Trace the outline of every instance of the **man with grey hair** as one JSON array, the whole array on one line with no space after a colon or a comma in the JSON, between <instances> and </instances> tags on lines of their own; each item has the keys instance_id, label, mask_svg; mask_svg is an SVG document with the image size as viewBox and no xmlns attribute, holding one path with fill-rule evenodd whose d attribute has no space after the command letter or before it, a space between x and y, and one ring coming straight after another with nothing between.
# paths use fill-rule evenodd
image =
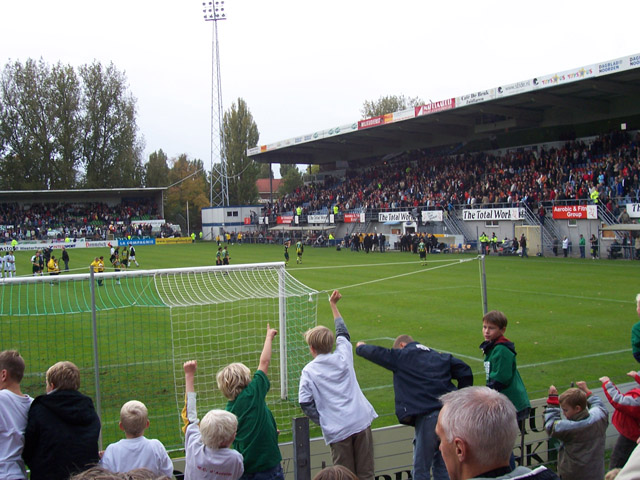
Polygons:
<instances>
[{"instance_id":1,"label":"man with grey hair","mask_svg":"<svg viewBox=\"0 0 640 480\"><path fill-rule=\"evenodd\" d=\"M440 398L443 404L436 427L436 433L440 440L440 450L451 480L486 479L499 479L558 480L557 476L551 471L542 466L532 470L521 466L512 470L508 463L519 431L515 408L511 402L505 395L487 387L469 387L445 394Z\"/></svg>"}]
</instances>

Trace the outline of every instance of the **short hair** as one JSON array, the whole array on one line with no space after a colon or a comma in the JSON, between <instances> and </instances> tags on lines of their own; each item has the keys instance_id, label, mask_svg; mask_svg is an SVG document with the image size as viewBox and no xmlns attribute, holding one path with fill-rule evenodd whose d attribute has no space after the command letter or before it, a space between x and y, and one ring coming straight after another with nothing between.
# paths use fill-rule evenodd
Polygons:
<instances>
[{"instance_id":1,"label":"short hair","mask_svg":"<svg viewBox=\"0 0 640 480\"><path fill-rule=\"evenodd\" d=\"M125 477L121 474L112 472L100 466L95 466L76 474L70 477L70 480L124 480Z\"/></svg>"},{"instance_id":2,"label":"short hair","mask_svg":"<svg viewBox=\"0 0 640 480\"><path fill-rule=\"evenodd\" d=\"M519 431L515 407L505 395L485 386L476 386L450 392L440 397L443 407L440 414L439 421L447 441L451 443L457 437L463 439L469 446L471 458L480 465L489 466L501 461L508 463L517 436Z\"/></svg>"},{"instance_id":3,"label":"short hair","mask_svg":"<svg viewBox=\"0 0 640 480\"><path fill-rule=\"evenodd\" d=\"M122 478L129 480L170 480L168 476L163 475L159 475L152 471L146 468L136 468L125 473Z\"/></svg>"},{"instance_id":4,"label":"short hair","mask_svg":"<svg viewBox=\"0 0 640 480\"><path fill-rule=\"evenodd\" d=\"M407 343L412 343L414 341L412 337L408 335L399 335L395 340L393 345L393 349L401 349L400 344L402 343L409 344Z\"/></svg>"},{"instance_id":5,"label":"short hair","mask_svg":"<svg viewBox=\"0 0 640 480\"><path fill-rule=\"evenodd\" d=\"M331 352L333 348L335 339L333 331L325 326L317 326L310 329L305 332L304 337L307 344L320 354L326 354Z\"/></svg>"},{"instance_id":6,"label":"short hair","mask_svg":"<svg viewBox=\"0 0 640 480\"><path fill-rule=\"evenodd\" d=\"M636 296L636 302L637 304L640 303L640 294L639 292Z\"/></svg>"},{"instance_id":7,"label":"short hair","mask_svg":"<svg viewBox=\"0 0 640 480\"><path fill-rule=\"evenodd\" d=\"M233 401L251 381L251 370L242 363L233 363L218 371L216 378L218 387L225 397Z\"/></svg>"},{"instance_id":8,"label":"short hair","mask_svg":"<svg viewBox=\"0 0 640 480\"><path fill-rule=\"evenodd\" d=\"M236 417L233 413L223 410L218 410L214 409L209 411L203 418L200 423L200 430L203 444L209 448L216 449L224 447L228 447L231 443L237 431L238 422Z\"/></svg>"},{"instance_id":9,"label":"short hair","mask_svg":"<svg viewBox=\"0 0 640 480\"><path fill-rule=\"evenodd\" d=\"M507 318L503 312L496 310L492 310L484 315L483 322L487 322L497 326L499 329L503 329L507 327Z\"/></svg>"},{"instance_id":10,"label":"short hair","mask_svg":"<svg viewBox=\"0 0 640 480\"><path fill-rule=\"evenodd\" d=\"M80 386L80 373L78 367L73 363L69 361L62 361L56 363L47 370L46 375L46 383L53 386L58 390L78 390Z\"/></svg>"},{"instance_id":11,"label":"short hair","mask_svg":"<svg viewBox=\"0 0 640 480\"><path fill-rule=\"evenodd\" d=\"M558 400L561 405L567 404L569 406L573 408L580 406L583 410L587 408L587 396L585 392L578 388L570 388L559 396Z\"/></svg>"},{"instance_id":12,"label":"short hair","mask_svg":"<svg viewBox=\"0 0 640 480\"><path fill-rule=\"evenodd\" d=\"M25 362L17 350L6 350L1 352L0 353L0 370L6 370L10 379L15 382L20 383L23 377L25 369Z\"/></svg>"},{"instance_id":13,"label":"short hair","mask_svg":"<svg viewBox=\"0 0 640 480\"><path fill-rule=\"evenodd\" d=\"M357 480L358 478L353 472L346 467L341 465L334 465L323 469L314 476L312 480Z\"/></svg>"},{"instance_id":14,"label":"short hair","mask_svg":"<svg viewBox=\"0 0 640 480\"><path fill-rule=\"evenodd\" d=\"M120 421L125 432L130 435L137 436L142 435L147 426L148 418L148 411L146 407L142 402L136 400L132 400L125 403L122 407L120 413Z\"/></svg>"}]
</instances>

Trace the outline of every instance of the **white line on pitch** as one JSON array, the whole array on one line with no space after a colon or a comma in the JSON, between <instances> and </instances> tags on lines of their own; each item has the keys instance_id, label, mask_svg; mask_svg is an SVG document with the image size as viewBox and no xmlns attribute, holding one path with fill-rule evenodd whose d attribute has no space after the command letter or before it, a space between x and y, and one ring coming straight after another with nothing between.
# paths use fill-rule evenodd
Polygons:
<instances>
[{"instance_id":1,"label":"white line on pitch","mask_svg":"<svg viewBox=\"0 0 640 480\"><path fill-rule=\"evenodd\" d=\"M347 265L320 266L310 267L296 267L295 269L289 268L287 271L291 273L300 270L334 269L341 268L374 267L379 266L408 265L416 265L422 262L418 260L414 261L406 262L394 262L384 263ZM457 264L462 263L457 259L447 259L445 260L427 260L427 264L443 263L448 262L453 264Z\"/></svg>"},{"instance_id":2,"label":"white line on pitch","mask_svg":"<svg viewBox=\"0 0 640 480\"><path fill-rule=\"evenodd\" d=\"M518 366L519 369L523 368L527 368L540 366L565 362L597 357L622 353L630 352L632 349L624 349L622 350L613 351L607 352L603 352L587 355L575 357L561 359L531 364L523 365Z\"/></svg>"},{"instance_id":3,"label":"white line on pitch","mask_svg":"<svg viewBox=\"0 0 640 480\"><path fill-rule=\"evenodd\" d=\"M635 304L635 300L621 300L605 298L598 298L583 296L571 295L548 292L543 293L539 291L529 291L515 290L500 288L493 288L492 286L491 291L499 291L522 294L526 294L538 296L542 295L559 297L566 298L582 299L584 300L609 302L631 304Z\"/></svg>"}]
</instances>

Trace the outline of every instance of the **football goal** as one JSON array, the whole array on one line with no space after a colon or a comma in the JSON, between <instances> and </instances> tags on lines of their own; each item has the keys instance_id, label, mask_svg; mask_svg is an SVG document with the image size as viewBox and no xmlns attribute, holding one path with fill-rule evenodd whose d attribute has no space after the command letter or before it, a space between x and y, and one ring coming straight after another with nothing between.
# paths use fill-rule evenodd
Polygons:
<instances>
[{"instance_id":1,"label":"football goal","mask_svg":"<svg viewBox=\"0 0 640 480\"><path fill-rule=\"evenodd\" d=\"M197 359L196 387L200 417L211 408L224 408L226 400L217 389L215 375L219 369L232 362L244 362L253 372L257 368L268 324L277 329L269 375L271 388L267 401L282 432L291 430L291 418L301 414L296 402L299 377L303 367L310 359L302 334L316 324L318 292L302 284L286 272L283 262L216 267L114 272L95 274L25 277L0 280L0 330L2 334L2 349L16 349L24 356L27 367L22 389L33 396L44 393L44 374L49 366L62 359L74 362L82 372L81 391L93 397L102 419L104 445L122 438L118 426L120 406L132 398L144 402L149 410L152 434L170 448L182 448L179 413L184 403L183 361Z\"/></svg>"}]
</instances>

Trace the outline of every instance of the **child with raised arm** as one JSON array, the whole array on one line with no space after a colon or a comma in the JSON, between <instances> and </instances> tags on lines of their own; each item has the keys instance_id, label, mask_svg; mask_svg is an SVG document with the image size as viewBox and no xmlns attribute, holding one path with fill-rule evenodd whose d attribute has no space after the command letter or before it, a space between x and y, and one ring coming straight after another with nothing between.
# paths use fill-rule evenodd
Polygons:
<instances>
[{"instance_id":1,"label":"child with raised arm","mask_svg":"<svg viewBox=\"0 0 640 480\"><path fill-rule=\"evenodd\" d=\"M623 394L613 382L606 375L598 379L601 381L603 390L609 401L615 410L612 417L612 423L616 429L620 434L611 453L609 469L621 468L626 464L631 454L637 446L636 440L640 437L640 388L636 387ZM631 371L626 374L633 378L638 383L640 383L640 375L635 371Z\"/></svg>"},{"instance_id":2,"label":"child with raised arm","mask_svg":"<svg viewBox=\"0 0 640 480\"><path fill-rule=\"evenodd\" d=\"M113 472L124 473L137 468L146 468L158 475L164 475L171 477L173 473L173 465L163 444L158 439L147 439L144 435L145 430L149 427L148 410L142 402L136 400L132 400L125 403L121 409L119 426L125 433L126 438L108 446L101 458L100 465Z\"/></svg>"},{"instance_id":3,"label":"child with raised arm","mask_svg":"<svg viewBox=\"0 0 640 480\"><path fill-rule=\"evenodd\" d=\"M275 420L265 401L270 385L267 374L272 354L272 342L278 331L267 325L266 336L258 367L252 379L250 370L243 363L232 363L219 371L216 378L218 387L228 400L226 410L236 415L238 419L238 431L233 445L244 457L244 474L242 478L254 478L258 473L261 480L284 480L281 464L282 459L278 444L278 433Z\"/></svg>"},{"instance_id":4,"label":"child with raised arm","mask_svg":"<svg viewBox=\"0 0 640 480\"><path fill-rule=\"evenodd\" d=\"M237 420L234 414L221 410L210 410L199 423L197 415L196 396L194 385L194 379L197 368L197 361L189 361L184 363L186 391L186 401L182 416L185 423L185 455L186 459L185 474L186 479L238 480L242 475L244 470L242 454L230 448L235 438L237 427Z\"/></svg>"},{"instance_id":5,"label":"child with raised arm","mask_svg":"<svg viewBox=\"0 0 640 480\"><path fill-rule=\"evenodd\" d=\"M25 466L22 457L22 452L24 444L24 433L26 428L28 411L33 400L30 396L21 393L20 384L24 374L25 364L24 360L16 350L5 350L0 353L0 477L13 480L21 480L27 478Z\"/></svg>"},{"instance_id":6,"label":"child with raised arm","mask_svg":"<svg viewBox=\"0 0 640 480\"><path fill-rule=\"evenodd\" d=\"M604 460L606 433L608 422L608 414L600 398L591 392L583 380L576 383L577 388L570 388L559 396L556 387L551 384L545 412L545 428L551 437L562 441L558 457L557 474L564 480L600 480L604 478ZM566 419L561 419L561 410Z\"/></svg>"},{"instance_id":7,"label":"child with raised arm","mask_svg":"<svg viewBox=\"0 0 640 480\"><path fill-rule=\"evenodd\" d=\"M334 333L326 326L318 326L306 331L305 336L313 360L304 367L301 375L299 389L299 403L304 413L321 426L325 442L330 446L334 465L342 465L355 473L360 480L374 479L374 465L372 436L370 427L377 414L360 389L354 369L353 351L348 330L336 305L342 295L336 290L332 294L329 300L335 323L336 338L334 342ZM336 348L332 354L335 342Z\"/></svg>"}]
</instances>

